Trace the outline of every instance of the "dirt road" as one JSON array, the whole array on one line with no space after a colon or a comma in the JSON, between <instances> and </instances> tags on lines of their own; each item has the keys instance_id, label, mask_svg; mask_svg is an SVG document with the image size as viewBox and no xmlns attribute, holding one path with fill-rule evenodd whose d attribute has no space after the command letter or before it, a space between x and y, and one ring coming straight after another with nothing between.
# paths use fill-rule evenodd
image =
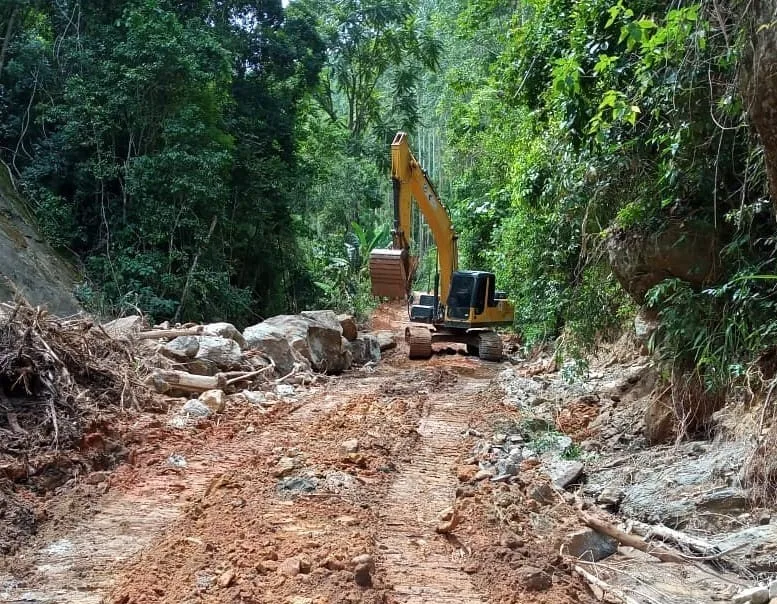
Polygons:
<instances>
[{"instance_id":1,"label":"dirt road","mask_svg":"<svg viewBox=\"0 0 777 604\"><path fill-rule=\"evenodd\" d=\"M531 528L538 503L523 506L530 483L475 482L468 460L473 442L469 429L483 428L494 414L503 413L501 391L493 380L501 366L458 354L438 356L427 362L409 363L400 347L372 370L355 370L318 387L300 390L266 414L257 409L232 408L190 430L170 429L160 418L144 417L135 426L130 462L109 475L87 476L80 489L56 495L43 531L14 556L5 559L0 577L0 601L61 603L236 602L315 604L344 602L471 603L504 602L589 602L586 588L570 576L550 539L536 537ZM523 535L507 529L508 521L527 526Z\"/></svg>"}]
</instances>

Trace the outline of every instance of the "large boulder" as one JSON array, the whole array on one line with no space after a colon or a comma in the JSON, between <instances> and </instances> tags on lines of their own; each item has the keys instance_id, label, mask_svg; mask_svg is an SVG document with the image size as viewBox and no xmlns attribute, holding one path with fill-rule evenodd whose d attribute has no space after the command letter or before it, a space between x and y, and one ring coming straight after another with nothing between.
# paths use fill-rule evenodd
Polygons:
<instances>
[{"instance_id":1,"label":"large boulder","mask_svg":"<svg viewBox=\"0 0 777 604\"><path fill-rule=\"evenodd\" d=\"M247 347L259 350L272 359L278 372L284 375L292 371L296 363L308 364L307 360L294 350L288 339L278 330L277 326L261 323L245 329L243 333Z\"/></svg>"},{"instance_id":2,"label":"large boulder","mask_svg":"<svg viewBox=\"0 0 777 604\"><path fill-rule=\"evenodd\" d=\"M351 353L343 343L342 330L335 314L330 311L307 311L300 315L280 315L248 328L244 331L243 335L249 347L262 350L271 357L279 368L284 361L279 361L266 346L273 345L276 354L287 355L276 339L282 338L287 341L293 353L307 360L315 370L330 373L338 373L351 366Z\"/></svg>"},{"instance_id":3,"label":"large boulder","mask_svg":"<svg viewBox=\"0 0 777 604\"><path fill-rule=\"evenodd\" d=\"M196 357L200 347L199 338L196 336L179 336L162 346L161 352L166 355L174 358L185 359L192 359Z\"/></svg>"},{"instance_id":4,"label":"large boulder","mask_svg":"<svg viewBox=\"0 0 777 604\"><path fill-rule=\"evenodd\" d=\"M721 275L720 253L720 243L713 227L697 221L670 220L660 231L648 232L635 229L613 229L607 239L609 261L614 274L626 291L640 304L644 304L646 294L653 286L668 278L679 278L699 288L715 283Z\"/></svg>"},{"instance_id":5,"label":"large boulder","mask_svg":"<svg viewBox=\"0 0 777 604\"><path fill-rule=\"evenodd\" d=\"M231 339L215 336L202 336L198 338L199 340L199 347L195 357L197 359L203 359L212 362L222 369L229 369L238 368L242 362L242 355L240 347L238 343Z\"/></svg>"},{"instance_id":6,"label":"large boulder","mask_svg":"<svg viewBox=\"0 0 777 604\"><path fill-rule=\"evenodd\" d=\"M301 317L312 320L334 330L338 330L342 336L342 326L336 314L330 310L314 310L312 311L304 311L301 313Z\"/></svg>"}]
</instances>

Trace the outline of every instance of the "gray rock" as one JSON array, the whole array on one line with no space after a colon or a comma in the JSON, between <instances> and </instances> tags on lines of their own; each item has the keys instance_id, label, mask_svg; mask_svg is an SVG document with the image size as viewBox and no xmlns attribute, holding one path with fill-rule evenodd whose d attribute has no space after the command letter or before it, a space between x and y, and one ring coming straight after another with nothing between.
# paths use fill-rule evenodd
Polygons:
<instances>
[{"instance_id":1,"label":"gray rock","mask_svg":"<svg viewBox=\"0 0 777 604\"><path fill-rule=\"evenodd\" d=\"M279 396L283 397L287 397L294 396L295 392L294 387L288 384L278 384L275 389L275 393Z\"/></svg>"},{"instance_id":2,"label":"gray rock","mask_svg":"<svg viewBox=\"0 0 777 604\"><path fill-rule=\"evenodd\" d=\"M635 334L638 340L646 344L647 344L652 336L659 327L659 322L657 313L641 307L634 319L634 326Z\"/></svg>"},{"instance_id":3,"label":"gray rock","mask_svg":"<svg viewBox=\"0 0 777 604\"><path fill-rule=\"evenodd\" d=\"M277 489L281 495L290 496L292 497L299 494L315 492L318 487L318 482L314 477L292 476L288 476L278 481Z\"/></svg>"},{"instance_id":4,"label":"gray rock","mask_svg":"<svg viewBox=\"0 0 777 604\"><path fill-rule=\"evenodd\" d=\"M773 598L777 598L777 580L772 580L768 585L768 591L770 599Z\"/></svg>"},{"instance_id":5,"label":"gray rock","mask_svg":"<svg viewBox=\"0 0 777 604\"><path fill-rule=\"evenodd\" d=\"M196 357L200 346L198 337L194 336L178 336L163 346L163 352L167 353L172 356L187 358L192 359Z\"/></svg>"},{"instance_id":6,"label":"gray rock","mask_svg":"<svg viewBox=\"0 0 777 604\"><path fill-rule=\"evenodd\" d=\"M615 487L606 487L599 495L596 500L597 503L604 505L615 505L619 504L624 494L622 489Z\"/></svg>"},{"instance_id":7,"label":"gray rock","mask_svg":"<svg viewBox=\"0 0 777 604\"><path fill-rule=\"evenodd\" d=\"M331 327L312 323L308 328L308 340L311 363L315 370L331 374L339 373L349 368L352 361L351 355L343 346L343 341L347 342L342 336L338 325L337 331Z\"/></svg>"},{"instance_id":8,"label":"gray rock","mask_svg":"<svg viewBox=\"0 0 777 604\"><path fill-rule=\"evenodd\" d=\"M233 324L225 322L217 322L204 325L203 328L202 334L208 336L216 336L234 340L241 348L245 348L246 344L244 337Z\"/></svg>"},{"instance_id":9,"label":"gray rock","mask_svg":"<svg viewBox=\"0 0 777 604\"><path fill-rule=\"evenodd\" d=\"M561 460L555 460L544 464L544 471L551 479L556 487L563 489L578 479L581 475L584 468L583 464L577 461Z\"/></svg>"},{"instance_id":10,"label":"gray rock","mask_svg":"<svg viewBox=\"0 0 777 604\"><path fill-rule=\"evenodd\" d=\"M750 508L749 499L746 491L738 488L726 487L704 493L696 499L697 507L718 513L728 514L742 512Z\"/></svg>"},{"instance_id":11,"label":"gray rock","mask_svg":"<svg viewBox=\"0 0 777 604\"><path fill-rule=\"evenodd\" d=\"M771 525L754 526L721 536L712 543L721 551L731 551L726 558L732 558L752 572L761 573L772 573L777 571L777 556L775 556L775 543L777 543L777 526Z\"/></svg>"},{"instance_id":12,"label":"gray rock","mask_svg":"<svg viewBox=\"0 0 777 604\"><path fill-rule=\"evenodd\" d=\"M343 345L342 330L334 314L330 311L310 311L302 315L281 315L272 317L261 323L247 328L243 334L249 347L262 350L271 357L282 372L291 371L294 362L298 362L294 357L307 359L315 370L330 373L337 373L349 367L352 359L351 354ZM292 351L285 350L278 339L286 339Z\"/></svg>"},{"instance_id":13,"label":"gray rock","mask_svg":"<svg viewBox=\"0 0 777 604\"><path fill-rule=\"evenodd\" d=\"M378 340L381 353L391 349L396 348L397 344L396 343L395 337L393 332L389 330L378 330L380 331L371 332Z\"/></svg>"},{"instance_id":14,"label":"gray rock","mask_svg":"<svg viewBox=\"0 0 777 604\"><path fill-rule=\"evenodd\" d=\"M496 462L496 474L499 476L515 476L518 472L518 466L514 462L509 459L501 459Z\"/></svg>"},{"instance_id":15,"label":"gray rock","mask_svg":"<svg viewBox=\"0 0 777 604\"><path fill-rule=\"evenodd\" d=\"M737 594L731 599L734 604L744 604L749 601L752 604L766 604L769 600L769 591L768 587L762 586L756 586L742 591Z\"/></svg>"},{"instance_id":16,"label":"gray rock","mask_svg":"<svg viewBox=\"0 0 777 604\"><path fill-rule=\"evenodd\" d=\"M201 418L209 417L212 413L208 407L198 399L190 399L181 407L181 413L194 417L203 417Z\"/></svg>"},{"instance_id":17,"label":"gray rock","mask_svg":"<svg viewBox=\"0 0 777 604\"><path fill-rule=\"evenodd\" d=\"M278 373L285 375L292 371L295 363L302 363L307 364L306 360L292 349L290 342L281 334L276 332L276 327L260 324L246 328L243 334L248 347L259 350L271 358L275 364Z\"/></svg>"},{"instance_id":18,"label":"gray rock","mask_svg":"<svg viewBox=\"0 0 777 604\"><path fill-rule=\"evenodd\" d=\"M330 310L314 310L312 311L303 311L301 314L302 317L310 319L329 328L339 332L339 335L343 336L343 330L340 321L335 313Z\"/></svg>"},{"instance_id":19,"label":"gray rock","mask_svg":"<svg viewBox=\"0 0 777 604\"><path fill-rule=\"evenodd\" d=\"M617 552L618 544L615 540L610 537L597 532L589 528L583 528L570 534L565 541L565 548L567 553L585 561L594 562L604 559Z\"/></svg>"},{"instance_id":20,"label":"gray rock","mask_svg":"<svg viewBox=\"0 0 777 604\"><path fill-rule=\"evenodd\" d=\"M380 345L376 337L371 334L361 334L356 338L347 342L346 347L351 352L352 358L353 365L363 365L369 362L377 362L381 359Z\"/></svg>"},{"instance_id":21,"label":"gray rock","mask_svg":"<svg viewBox=\"0 0 777 604\"><path fill-rule=\"evenodd\" d=\"M202 359L213 362L221 369L232 369L237 368L241 365L242 359L242 355L240 347L234 340L216 336L201 336L199 339L199 347L195 358Z\"/></svg>"}]
</instances>

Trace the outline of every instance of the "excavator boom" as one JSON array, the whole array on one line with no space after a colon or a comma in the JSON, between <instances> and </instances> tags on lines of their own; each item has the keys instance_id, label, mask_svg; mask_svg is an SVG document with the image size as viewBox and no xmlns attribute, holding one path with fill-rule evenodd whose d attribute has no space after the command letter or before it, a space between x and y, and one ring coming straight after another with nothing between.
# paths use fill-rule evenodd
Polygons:
<instances>
[{"instance_id":1,"label":"excavator boom","mask_svg":"<svg viewBox=\"0 0 777 604\"><path fill-rule=\"evenodd\" d=\"M394 222L392 233L392 249L374 249L370 257L370 271L373 295L394 298L401 298L409 295L418 258L410 255L410 246L412 235L412 202L414 198L430 229L437 247L440 282L439 294L442 300L446 300L450 290L451 276L458 266L457 237L448 214L427 175L409 149L406 132L398 132L391 145Z\"/></svg>"}]
</instances>

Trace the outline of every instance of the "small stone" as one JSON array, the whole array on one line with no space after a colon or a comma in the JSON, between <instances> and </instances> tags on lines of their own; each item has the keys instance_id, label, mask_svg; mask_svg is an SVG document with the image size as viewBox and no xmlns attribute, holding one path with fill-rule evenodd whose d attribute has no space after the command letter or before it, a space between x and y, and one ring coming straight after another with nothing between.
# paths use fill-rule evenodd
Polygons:
<instances>
[{"instance_id":1,"label":"small stone","mask_svg":"<svg viewBox=\"0 0 777 604\"><path fill-rule=\"evenodd\" d=\"M356 567L354 571L354 580L356 584L362 587L368 587L372 585L371 567L366 564L361 564Z\"/></svg>"},{"instance_id":2,"label":"small stone","mask_svg":"<svg viewBox=\"0 0 777 604\"><path fill-rule=\"evenodd\" d=\"M769 595L769 588L764 586L757 586L742 591L737 594L731 599L734 604L744 604L749 601L752 604L767 604L770 598Z\"/></svg>"},{"instance_id":3,"label":"small stone","mask_svg":"<svg viewBox=\"0 0 777 604\"><path fill-rule=\"evenodd\" d=\"M110 472L106 471L98 471L90 473L86 476L85 481L88 484L93 485L97 485L108 480L110 476Z\"/></svg>"},{"instance_id":4,"label":"small stone","mask_svg":"<svg viewBox=\"0 0 777 604\"><path fill-rule=\"evenodd\" d=\"M273 476L278 478L283 477L289 474L295 470L297 465L296 459L289 457L282 457L278 462L273 470Z\"/></svg>"},{"instance_id":5,"label":"small stone","mask_svg":"<svg viewBox=\"0 0 777 604\"><path fill-rule=\"evenodd\" d=\"M181 409L181 413L194 417L204 418L209 417L212 413L208 406L207 406L198 399L191 399L186 402Z\"/></svg>"},{"instance_id":6,"label":"small stone","mask_svg":"<svg viewBox=\"0 0 777 604\"><path fill-rule=\"evenodd\" d=\"M763 511L759 513L758 518L758 524L764 526L762 525L767 525L771 523L771 513L768 511Z\"/></svg>"},{"instance_id":7,"label":"small stone","mask_svg":"<svg viewBox=\"0 0 777 604\"><path fill-rule=\"evenodd\" d=\"M462 498L473 497L475 494L475 489L468 485L463 485L465 486L460 486L456 488L455 493L456 498Z\"/></svg>"},{"instance_id":8,"label":"small stone","mask_svg":"<svg viewBox=\"0 0 777 604\"><path fill-rule=\"evenodd\" d=\"M518 570L518 575L520 580L526 589L532 591L540 591L548 589L552 586L552 581L549 575L540 569L526 565Z\"/></svg>"},{"instance_id":9,"label":"small stone","mask_svg":"<svg viewBox=\"0 0 777 604\"><path fill-rule=\"evenodd\" d=\"M272 560L263 560L256 565L257 571L271 573L278 571L279 565L278 561Z\"/></svg>"},{"instance_id":10,"label":"small stone","mask_svg":"<svg viewBox=\"0 0 777 604\"><path fill-rule=\"evenodd\" d=\"M358 439L354 438L342 442L340 445L340 453L342 457L348 457L358 452L359 450L359 443Z\"/></svg>"},{"instance_id":11,"label":"small stone","mask_svg":"<svg viewBox=\"0 0 777 604\"><path fill-rule=\"evenodd\" d=\"M582 463L575 461L570 461L563 463L559 462L548 472L552 479L555 486L562 489L574 482L583 472L584 467Z\"/></svg>"},{"instance_id":12,"label":"small stone","mask_svg":"<svg viewBox=\"0 0 777 604\"><path fill-rule=\"evenodd\" d=\"M468 482L472 480L477 473L479 469L477 465L463 465L457 467L456 472L457 477L460 482Z\"/></svg>"},{"instance_id":13,"label":"small stone","mask_svg":"<svg viewBox=\"0 0 777 604\"><path fill-rule=\"evenodd\" d=\"M284 576L289 577L294 577L300 574L301 570L301 564L300 559L296 557L292 557L285 560L279 564L278 569L278 573Z\"/></svg>"},{"instance_id":14,"label":"small stone","mask_svg":"<svg viewBox=\"0 0 777 604\"><path fill-rule=\"evenodd\" d=\"M470 574L474 574L480 571L480 566L478 562L473 560L469 560L463 564L462 571L465 573Z\"/></svg>"},{"instance_id":15,"label":"small stone","mask_svg":"<svg viewBox=\"0 0 777 604\"><path fill-rule=\"evenodd\" d=\"M288 601L289 604L313 604L313 599L308 597L296 596L292 596Z\"/></svg>"},{"instance_id":16,"label":"small stone","mask_svg":"<svg viewBox=\"0 0 777 604\"><path fill-rule=\"evenodd\" d=\"M603 505L618 505L624 496L624 493L622 489L615 487L606 487L597 498L596 502Z\"/></svg>"},{"instance_id":17,"label":"small stone","mask_svg":"<svg viewBox=\"0 0 777 604\"><path fill-rule=\"evenodd\" d=\"M769 597L772 598L777 598L777 580L774 580L769 583L768 588Z\"/></svg>"},{"instance_id":18,"label":"small stone","mask_svg":"<svg viewBox=\"0 0 777 604\"><path fill-rule=\"evenodd\" d=\"M518 466L513 462L509 459L500 459L496 464L496 474L500 476L515 476L518 472Z\"/></svg>"},{"instance_id":19,"label":"small stone","mask_svg":"<svg viewBox=\"0 0 777 604\"><path fill-rule=\"evenodd\" d=\"M312 568L312 563L310 559L306 556L299 556L299 566L301 574L309 574Z\"/></svg>"},{"instance_id":20,"label":"small stone","mask_svg":"<svg viewBox=\"0 0 777 604\"><path fill-rule=\"evenodd\" d=\"M223 588L229 587L233 582L235 578L235 574L234 570L230 569L220 575L218 579L218 585Z\"/></svg>"},{"instance_id":21,"label":"small stone","mask_svg":"<svg viewBox=\"0 0 777 604\"><path fill-rule=\"evenodd\" d=\"M199 401L206 405L211 412L215 414L220 413L225 409L225 395L223 391L219 389L213 389L202 393L199 398Z\"/></svg>"},{"instance_id":22,"label":"small stone","mask_svg":"<svg viewBox=\"0 0 777 604\"><path fill-rule=\"evenodd\" d=\"M276 386L275 391L278 396L285 397L293 396L295 394L295 390L293 386L286 384L280 384Z\"/></svg>"},{"instance_id":23,"label":"small stone","mask_svg":"<svg viewBox=\"0 0 777 604\"><path fill-rule=\"evenodd\" d=\"M549 505L554 503L557 501L556 497L556 493L548 483L541 483L532 489L529 496L534 500L543 505Z\"/></svg>"}]
</instances>

